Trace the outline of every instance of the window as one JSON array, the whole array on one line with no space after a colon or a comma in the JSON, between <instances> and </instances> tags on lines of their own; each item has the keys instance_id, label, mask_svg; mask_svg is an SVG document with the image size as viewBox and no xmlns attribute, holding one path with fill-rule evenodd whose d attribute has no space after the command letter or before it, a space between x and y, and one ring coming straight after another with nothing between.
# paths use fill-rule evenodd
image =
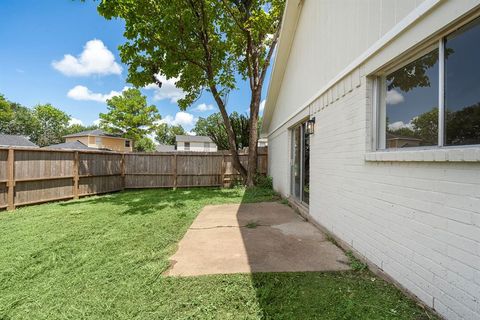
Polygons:
<instances>
[{"instance_id":1,"label":"window","mask_svg":"<svg viewBox=\"0 0 480 320\"><path fill-rule=\"evenodd\" d=\"M204 148L205 150L209 150L210 148L210 143L208 142L204 142Z\"/></svg>"},{"instance_id":2,"label":"window","mask_svg":"<svg viewBox=\"0 0 480 320\"><path fill-rule=\"evenodd\" d=\"M184 149L185 151L189 151L190 149L190 142L184 142Z\"/></svg>"},{"instance_id":3,"label":"window","mask_svg":"<svg viewBox=\"0 0 480 320\"><path fill-rule=\"evenodd\" d=\"M95 139L95 142L97 146L101 146L102 144L102 138L97 136Z\"/></svg>"},{"instance_id":4,"label":"window","mask_svg":"<svg viewBox=\"0 0 480 320\"><path fill-rule=\"evenodd\" d=\"M480 18L477 19L438 41L438 45L431 47L407 62L400 67L379 77L378 86L380 90L379 127L378 147L382 149L387 148L399 148L480 144L480 64L478 60L480 53Z\"/></svg>"},{"instance_id":5,"label":"window","mask_svg":"<svg viewBox=\"0 0 480 320\"><path fill-rule=\"evenodd\" d=\"M130 140L125 140L125 147L128 148L129 148L131 144Z\"/></svg>"}]
</instances>

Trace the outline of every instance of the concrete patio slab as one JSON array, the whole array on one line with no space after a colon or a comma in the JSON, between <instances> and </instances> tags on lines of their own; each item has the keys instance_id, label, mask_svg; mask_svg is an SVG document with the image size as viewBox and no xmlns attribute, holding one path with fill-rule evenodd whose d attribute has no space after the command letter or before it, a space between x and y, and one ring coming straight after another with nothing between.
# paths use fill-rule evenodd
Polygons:
<instances>
[{"instance_id":1,"label":"concrete patio slab","mask_svg":"<svg viewBox=\"0 0 480 320\"><path fill-rule=\"evenodd\" d=\"M177 251L171 258L171 268L164 274L172 276L193 276L197 275L266 272L328 271L345 270L349 269L348 259L340 249L326 239L325 235L311 224L306 221L289 207L280 203L268 202L266 203L207 206L203 209L180 242Z\"/></svg>"}]
</instances>

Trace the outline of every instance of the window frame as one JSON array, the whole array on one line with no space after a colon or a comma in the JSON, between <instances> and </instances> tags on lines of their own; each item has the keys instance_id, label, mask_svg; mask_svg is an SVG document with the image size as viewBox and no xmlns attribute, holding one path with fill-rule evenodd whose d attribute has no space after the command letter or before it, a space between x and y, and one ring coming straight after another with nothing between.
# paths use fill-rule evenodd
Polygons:
<instances>
[{"instance_id":1,"label":"window frame","mask_svg":"<svg viewBox=\"0 0 480 320\"><path fill-rule=\"evenodd\" d=\"M426 150L451 149L480 148L480 144L460 145L446 145L445 126L445 41L447 37L462 28L476 19L480 18L480 12L477 12L441 32L437 35L421 44L415 49L400 56L394 61L389 63L373 76L372 100L373 106L372 118L373 122L372 126L373 132L372 143L373 151L384 152L405 152L419 150ZM385 100L386 96L385 83L385 79L388 74L394 72L434 50L438 50L438 67L439 71L438 84L438 106L439 110L438 123L438 138L437 145L402 148L386 148L386 104Z\"/></svg>"},{"instance_id":2,"label":"window frame","mask_svg":"<svg viewBox=\"0 0 480 320\"><path fill-rule=\"evenodd\" d=\"M184 142L184 150L186 151L190 151L191 144L189 143L191 142Z\"/></svg>"}]
</instances>

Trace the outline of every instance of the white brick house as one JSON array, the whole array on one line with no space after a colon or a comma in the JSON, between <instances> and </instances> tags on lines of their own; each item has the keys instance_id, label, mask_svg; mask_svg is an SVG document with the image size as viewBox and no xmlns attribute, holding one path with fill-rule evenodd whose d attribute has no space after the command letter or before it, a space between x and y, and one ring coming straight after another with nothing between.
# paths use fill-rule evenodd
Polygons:
<instances>
[{"instance_id":1,"label":"white brick house","mask_svg":"<svg viewBox=\"0 0 480 320\"><path fill-rule=\"evenodd\" d=\"M448 319L480 319L480 0L287 0L281 36L268 90L263 129L269 140L269 173L273 178L274 188L295 203L318 224L426 304ZM315 118L314 134L309 134L306 121Z\"/></svg>"}]
</instances>

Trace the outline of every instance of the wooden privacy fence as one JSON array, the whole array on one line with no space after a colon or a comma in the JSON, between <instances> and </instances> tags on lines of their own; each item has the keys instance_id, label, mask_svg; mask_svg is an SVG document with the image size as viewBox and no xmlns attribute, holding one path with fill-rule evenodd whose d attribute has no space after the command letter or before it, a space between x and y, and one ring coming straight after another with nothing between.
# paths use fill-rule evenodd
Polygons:
<instances>
[{"instance_id":1,"label":"wooden privacy fence","mask_svg":"<svg viewBox=\"0 0 480 320\"><path fill-rule=\"evenodd\" d=\"M12 210L17 206L75 198L90 195L113 192L131 188L166 188L189 187L224 186L240 176L233 167L231 154L227 152L174 152L152 153L121 153L93 151L73 151L59 150L10 148L0 150L0 208L6 208ZM267 166L267 150L259 147L258 166L259 174L266 174ZM245 166L248 162L248 154L240 153L240 160Z\"/></svg>"}]
</instances>

